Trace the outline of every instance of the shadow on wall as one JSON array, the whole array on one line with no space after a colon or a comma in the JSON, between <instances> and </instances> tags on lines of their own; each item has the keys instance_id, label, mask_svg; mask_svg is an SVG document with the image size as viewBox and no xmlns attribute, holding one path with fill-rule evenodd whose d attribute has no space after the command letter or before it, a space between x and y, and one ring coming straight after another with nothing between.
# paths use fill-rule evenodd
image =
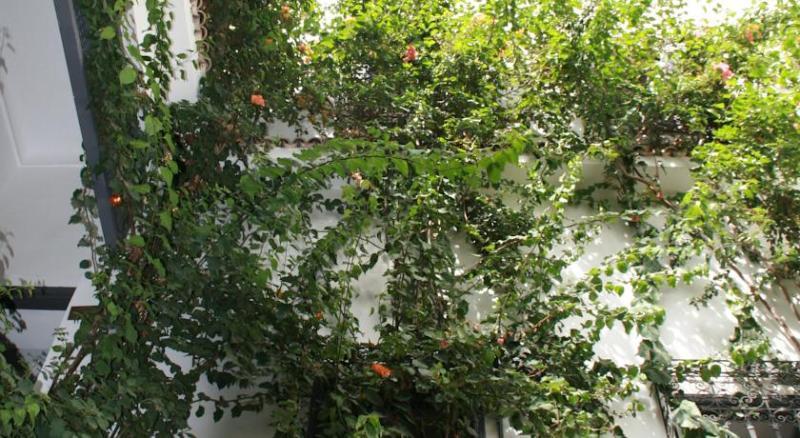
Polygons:
<instances>
[{"instance_id":1,"label":"shadow on wall","mask_svg":"<svg viewBox=\"0 0 800 438\"><path fill-rule=\"evenodd\" d=\"M0 27L0 71L4 75L8 73L8 70L4 55L4 52L7 50L13 52L15 51L14 47L9 43L11 35L7 26L2 26L4 27ZM0 93L4 92L4 84L2 80L2 75L0 75Z\"/></svg>"},{"instance_id":2,"label":"shadow on wall","mask_svg":"<svg viewBox=\"0 0 800 438\"><path fill-rule=\"evenodd\" d=\"M737 323L735 318L726 304L724 295L720 294L711 299L706 305L694 306L691 299L702 296L706 282L699 280L690 285L682 285L676 288L670 288L664 289L660 301L666 312L666 317L661 330L661 340L671 355L677 359L693 359L727 354L731 336Z\"/></svg>"}]
</instances>

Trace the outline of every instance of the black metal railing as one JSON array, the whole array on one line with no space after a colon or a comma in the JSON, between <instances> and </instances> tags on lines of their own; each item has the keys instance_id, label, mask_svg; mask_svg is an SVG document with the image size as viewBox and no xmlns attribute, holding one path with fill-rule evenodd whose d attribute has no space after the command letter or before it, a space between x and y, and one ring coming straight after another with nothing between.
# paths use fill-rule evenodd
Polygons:
<instances>
[{"instance_id":1,"label":"black metal railing","mask_svg":"<svg viewBox=\"0 0 800 438\"><path fill-rule=\"evenodd\" d=\"M762 361L742 366L737 365L730 361L720 360L686 366L686 361L674 361L672 381L668 388L661 388L658 392L658 400L669 436L675 437L679 436L678 430L669 421L670 408L684 399L695 403L704 417L726 426L744 423L750 425L758 423L770 425L775 430L788 426L797 431L800 426L800 362L790 361ZM715 372L709 372L713 367Z\"/></svg>"}]
</instances>

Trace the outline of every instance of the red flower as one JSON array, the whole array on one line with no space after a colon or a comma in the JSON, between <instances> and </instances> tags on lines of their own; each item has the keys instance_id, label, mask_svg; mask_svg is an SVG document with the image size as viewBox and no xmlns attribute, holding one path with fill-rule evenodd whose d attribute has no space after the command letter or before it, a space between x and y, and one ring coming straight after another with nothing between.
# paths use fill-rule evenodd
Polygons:
<instances>
[{"instance_id":1,"label":"red flower","mask_svg":"<svg viewBox=\"0 0 800 438\"><path fill-rule=\"evenodd\" d=\"M504 345L506 340L505 337L498 337L496 341L498 345Z\"/></svg>"},{"instance_id":2,"label":"red flower","mask_svg":"<svg viewBox=\"0 0 800 438\"><path fill-rule=\"evenodd\" d=\"M382 378L386 378L390 377L392 373L391 369L390 369L384 365L376 362L371 365L371 370Z\"/></svg>"},{"instance_id":3,"label":"red flower","mask_svg":"<svg viewBox=\"0 0 800 438\"><path fill-rule=\"evenodd\" d=\"M109 201L113 208L114 207L118 207L122 205L123 201L123 199L121 195L117 193L113 193L109 198Z\"/></svg>"},{"instance_id":4,"label":"red flower","mask_svg":"<svg viewBox=\"0 0 800 438\"><path fill-rule=\"evenodd\" d=\"M407 46L405 53L402 59L403 59L404 62L408 63L416 61L418 56L417 51L414 45L410 43Z\"/></svg>"},{"instance_id":5,"label":"red flower","mask_svg":"<svg viewBox=\"0 0 800 438\"><path fill-rule=\"evenodd\" d=\"M318 320L322 320L323 318L323 312L321 311L317 311L315 314L315 318Z\"/></svg>"},{"instance_id":6,"label":"red flower","mask_svg":"<svg viewBox=\"0 0 800 438\"><path fill-rule=\"evenodd\" d=\"M259 94L252 94L250 98L250 103L253 105L262 107L266 107L266 102L263 96Z\"/></svg>"},{"instance_id":7,"label":"red flower","mask_svg":"<svg viewBox=\"0 0 800 438\"><path fill-rule=\"evenodd\" d=\"M449 347L449 343L448 340L444 339L442 339L441 341L440 339L439 345L440 349L445 349Z\"/></svg>"}]
</instances>

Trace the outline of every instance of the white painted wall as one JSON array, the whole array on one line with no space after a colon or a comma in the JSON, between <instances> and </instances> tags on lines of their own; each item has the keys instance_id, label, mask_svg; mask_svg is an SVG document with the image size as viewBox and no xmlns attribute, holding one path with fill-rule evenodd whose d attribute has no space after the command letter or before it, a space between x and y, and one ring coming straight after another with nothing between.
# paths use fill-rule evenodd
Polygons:
<instances>
[{"instance_id":1,"label":"white painted wall","mask_svg":"<svg viewBox=\"0 0 800 438\"><path fill-rule=\"evenodd\" d=\"M78 165L81 152L81 138L79 130L53 3L51 0L5 0L0 3L0 33L6 34L6 43L1 54L5 67L0 68L0 81L3 85L0 91L0 105L4 105L13 133L15 149L21 165Z\"/></svg>"},{"instance_id":2,"label":"white painted wall","mask_svg":"<svg viewBox=\"0 0 800 438\"><path fill-rule=\"evenodd\" d=\"M188 57L183 61L175 64L176 74L170 86L170 91L168 97L170 101L175 102L186 100L192 102L196 101L199 84L202 73L194 67L193 62L197 61L197 49L192 11L189 0L171 0L168 9L174 16L170 33L173 55L184 54ZM147 11L145 5L145 0L135 0L131 12L135 26L136 35L139 41L142 41L148 29ZM185 73L185 78L181 78L179 72L182 68Z\"/></svg>"},{"instance_id":3,"label":"white painted wall","mask_svg":"<svg viewBox=\"0 0 800 438\"><path fill-rule=\"evenodd\" d=\"M72 191L80 186L80 171L81 137L54 8L52 0L0 0L0 278L14 284L33 283L51 286L75 286L82 276L77 264L87 256L86 251L76 246L83 232L81 226L66 224L73 211L70 201ZM35 357L48 351L53 339L53 330L60 324L62 312L22 310L28 328L21 332L9 333L10 337L25 354Z\"/></svg>"},{"instance_id":4,"label":"white painted wall","mask_svg":"<svg viewBox=\"0 0 800 438\"><path fill-rule=\"evenodd\" d=\"M9 178L19 165L18 155L16 149L16 143L5 106L2 99L0 99L0 185ZM3 80L2 70L2 52L0 52L0 89L2 89ZM0 38L2 38L3 29L0 29Z\"/></svg>"},{"instance_id":5,"label":"white painted wall","mask_svg":"<svg viewBox=\"0 0 800 438\"><path fill-rule=\"evenodd\" d=\"M732 335L735 322L722 297L713 298L707 308L696 309L689 304L690 300L703 292L703 283L699 282L693 285L664 289L661 304L666 310L667 315L660 339L675 358L686 359L727 356L728 338ZM565 282L574 281L593 267L598 266L604 257L622 250L632 242L632 230L620 223L606 226L590 246L585 255L566 269ZM245 414L239 419L225 418L219 423L214 423L208 415L203 418L193 418L190 423L194 433L201 437L221 437L233 434L242 437L261 437L268 430L269 412ZM376 267L354 285L359 294L354 302L353 312L360 320L362 339L375 341L379 338L373 329L378 320L370 313L385 285L382 275L388 267L387 261L379 261ZM666 436L659 408L648 387L642 384L640 391L632 397L644 403L646 409L635 416L623 415L618 422L628 436L638 438L660 438ZM610 359L621 365L642 363L637 353L641 338L634 332L626 334L620 323L606 330L595 349L598 358ZM667 158L663 164L669 173L660 172L666 193L682 192L692 185L689 176L689 164L687 160ZM788 345L787 341L777 328L767 323L768 334L780 358L797 360L798 356ZM475 252L465 240L456 238L456 254L465 268L478 261ZM472 315L487 314L491 309L493 298L491 293L485 292L473 299ZM611 306L628 306L634 298L629 290L622 297L607 295L604 299ZM600 176L598 163L588 162L585 166L586 178L583 185ZM569 218L577 219L592 212L586 207L569 208ZM317 216L313 223L323 229L337 219L332 216ZM236 391L228 390L221 393L209 385L203 385L199 390L208 394L233 395ZM506 176L518 178L525 174L523 168L507 169ZM521 436L504 423L504 437L516 437ZM622 414L628 401L620 401L611 407ZM276 149L274 156L287 156L291 150ZM776 306L787 310L780 297L773 296ZM800 336L800 326L793 320L794 333ZM649 170L655 174L655 166Z\"/></svg>"},{"instance_id":6,"label":"white painted wall","mask_svg":"<svg viewBox=\"0 0 800 438\"><path fill-rule=\"evenodd\" d=\"M82 235L81 226L66 225L73 211L70 201L73 190L80 187L80 171L81 137L53 3L49 0L8 0L0 2L0 34L6 35L1 55L3 62L0 72L0 172L0 229L6 236L14 255L9 258L4 277L17 284L24 281L44 283L49 286L74 286L81 274L77 263L86 253L75 246Z\"/></svg>"},{"instance_id":7,"label":"white painted wall","mask_svg":"<svg viewBox=\"0 0 800 438\"><path fill-rule=\"evenodd\" d=\"M724 353L735 322L721 297L711 301L710 308L698 310L689 305L689 300L703 289L701 284L688 287L683 286L665 291L661 302L668 312L661 339L673 356L680 358L700 358ZM231 419L228 415L219 423L213 423L210 414L202 418L191 418L190 424L195 434L201 438L224 437L257 437L270 436L268 411L257 414L245 413L240 419ZM630 232L624 225L617 224L606 228L597 238L589 252L569 268L570 277L575 278L600 262L604 256L622 248L631 241ZM648 408L636 417L624 417L619 422L630 437L665 437L665 432L656 406L646 387L636 395ZM360 326L366 339L377 339L372 327L375 321L367 314L383 284L379 274L388 267L384 262L355 285L360 291L354 310L361 319ZM607 331L596 349L598 356L612 359L620 363L639 363L636 355L639 339L636 334L628 335L618 326ZM175 0L173 7L177 17L172 37L178 51L194 50L194 35L185 16L188 6L187 0ZM686 161L669 159L665 164L669 172L661 177L665 187L672 191L686 190L691 183ZM173 84L172 100L195 99L199 74L187 65L190 80ZM70 306L89 305L95 303L91 285L82 279ZM770 327L770 336L779 354L787 359L797 359L781 334ZM468 244L462 240L457 251L459 259L467 266L477 259ZM485 313L492 305L492 295L486 294L476 298L473 314ZM8 161L5 157L11 140L3 140L3 124L0 125L0 146L0 172ZM57 252L76 265L81 258L65 245L58 245ZM585 170L587 181L598 177L601 169L597 163L586 163ZM66 193L53 193L56 187L45 185L44 189L33 196L52 196L67 199ZM628 305L632 297L629 292L620 297L608 297L609 302L619 305ZM5 198L0 193L0 206L4 206L3 199L14 200L26 192L14 193L14 189ZM335 221L335 217L319 216L314 220L319 226ZM65 319L60 324L72 334L78 325ZM199 390L212 395L221 393L207 384L202 384ZM135 21L140 24L146 22L140 8L133 11ZM51 216L61 217L68 210L60 205ZM586 213L586 209L576 208L570 211L574 218ZM38 259L27 257L25 263L35 267ZM524 171L509 169L509 175L524 175ZM27 226L36 230L43 228L34 221ZM65 176L62 185L67 186L75 182ZM517 435L511 430L506 430L505 437ZM287 150L277 150L276 154L289 154ZM4 17L1 9L7 5L3 2L0 6L0 17ZM65 269L61 278L71 278ZM782 312L787 312L786 306L778 305ZM800 329L794 324L795 333L800 335ZM40 215L48 216L47 211L38 211ZM0 191L4 187L0 173ZM621 401L616 407L621 409L625 404ZM43 379L41 383L46 390L47 382ZM0 227L5 222L0 214ZM779 303L781 298L770 298Z\"/></svg>"}]
</instances>

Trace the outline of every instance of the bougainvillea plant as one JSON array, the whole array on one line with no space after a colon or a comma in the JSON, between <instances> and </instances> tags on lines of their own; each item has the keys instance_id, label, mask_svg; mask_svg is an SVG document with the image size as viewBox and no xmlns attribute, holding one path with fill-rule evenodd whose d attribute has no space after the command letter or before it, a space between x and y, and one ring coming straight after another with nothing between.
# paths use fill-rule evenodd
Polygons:
<instances>
[{"instance_id":1,"label":"bougainvillea plant","mask_svg":"<svg viewBox=\"0 0 800 438\"><path fill-rule=\"evenodd\" d=\"M99 306L46 371L53 386L43 395L0 357L0 431L11 436L188 436L191 416L221 416L268 409L276 436L390 436L459 437L475 435L480 417L506 418L520 431L536 436L622 435L609 404L627 398L643 384L668 385L673 370L657 331L665 318L659 300L662 288L702 281L709 286L695 301L700 308L721 293L739 322L728 353L739 366L774 354L757 316L763 315L800 351L788 319L800 317L795 305L800 259L800 8L794 1L754 10L734 22L706 28L681 18L681 1L618 0L522 1L341 1L325 16L313 1L233 0L207 3L207 51L213 67L205 73L196 103L168 103L166 96L182 56L171 53L166 0L146 1L149 26L137 45L127 17L131 1L79 1L91 42L86 64L97 125L105 150L102 164L84 171L87 186L99 171L108 176L125 238L115 246L103 245L92 220L95 202L89 189L76 192L74 222L85 222L93 259L82 263L97 292ZM631 228L633 243L573 280L565 273L606 225L618 221ZM668 194L640 161L649 155L686 155L695 164L692 187L684 193ZM620 365L598 358L594 350L605 330L617 324L641 336L641 365ZM325 133L318 144L287 156L274 153L276 120ZM371 338L354 310L365 278L380 278ZM688 434L725 434L683 403L674 416ZM201 380L221 388L241 388L240 396L227 399L197 391ZM604 164L604 177L587 183L582 174L587 159ZM474 297L481 292L495 297L490 310L476 316ZM606 296L633 291L631 307L611 306ZM467 265L453 247L465 241L479 256ZM515 165L525 156L527 178L510 178L504 170ZM592 213L577 218L570 210L580 205ZM773 296L792 313L778 311Z\"/></svg>"}]
</instances>

